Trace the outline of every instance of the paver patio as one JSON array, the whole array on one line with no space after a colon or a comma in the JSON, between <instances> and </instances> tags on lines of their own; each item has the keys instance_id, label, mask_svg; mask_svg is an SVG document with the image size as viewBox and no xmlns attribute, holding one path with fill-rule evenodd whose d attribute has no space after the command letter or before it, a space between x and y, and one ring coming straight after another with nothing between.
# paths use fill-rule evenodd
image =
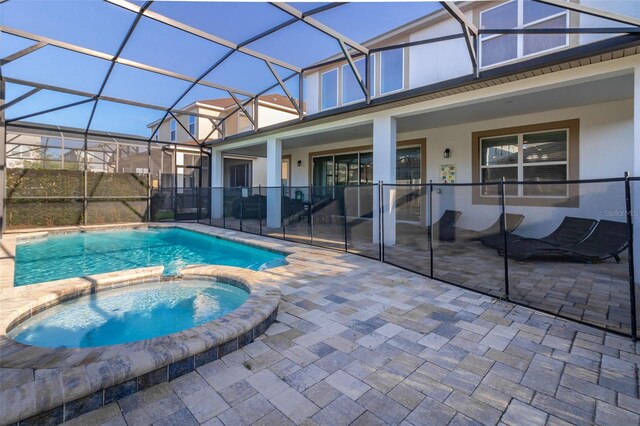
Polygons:
<instances>
[{"instance_id":1,"label":"paver patio","mask_svg":"<svg viewBox=\"0 0 640 426\"><path fill-rule=\"evenodd\" d=\"M72 420L69 424L173 424L244 425L327 424L539 424L543 425L584 424L632 425L640 423L640 400L638 396L638 344L619 336L428 279L373 260L339 252L299 246L297 252L308 252L308 261L266 272L296 276L295 284L283 286L278 321L256 342L168 383L164 383ZM219 235L232 235L248 241L275 241L217 229Z\"/></svg>"}]
</instances>

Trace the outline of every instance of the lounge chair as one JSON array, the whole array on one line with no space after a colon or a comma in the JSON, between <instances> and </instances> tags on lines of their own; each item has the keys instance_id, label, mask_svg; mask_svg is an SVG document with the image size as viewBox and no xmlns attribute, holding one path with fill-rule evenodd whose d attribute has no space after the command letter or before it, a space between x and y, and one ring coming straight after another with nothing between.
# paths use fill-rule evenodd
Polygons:
<instances>
[{"instance_id":1,"label":"lounge chair","mask_svg":"<svg viewBox=\"0 0 640 426\"><path fill-rule=\"evenodd\" d=\"M586 238L574 244L563 246L557 246L537 240L520 240L507 248L508 256L520 261L535 256L550 255L568 257L574 260L586 262L593 262L605 260L612 257L619 263L620 259L619 254L625 250L629 244L628 223L605 220L601 220L590 235Z\"/></svg>"},{"instance_id":2,"label":"lounge chair","mask_svg":"<svg viewBox=\"0 0 640 426\"><path fill-rule=\"evenodd\" d=\"M500 215L496 222L486 229L478 231L457 227L455 227L456 235L461 235L473 240L478 240L495 236L502 236L501 229L501 223L503 219L503 214ZM513 232L521 224L524 219L524 215L507 213L506 216L506 229L507 233Z\"/></svg>"},{"instance_id":3,"label":"lounge chair","mask_svg":"<svg viewBox=\"0 0 640 426\"><path fill-rule=\"evenodd\" d=\"M544 237L538 238L532 238L510 233L506 235L507 239L508 249L511 250L512 245L522 241L535 241L554 246L567 246L578 243L586 238L593 230L597 223L595 219L581 218L568 216L563 219L561 224L551 233ZM481 244L501 250L504 248L504 237L500 232L498 234L480 238Z\"/></svg>"},{"instance_id":4,"label":"lounge chair","mask_svg":"<svg viewBox=\"0 0 640 426\"><path fill-rule=\"evenodd\" d=\"M455 240L455 230L454 226L455 224L462 214L460 211L446 210L445 211L439 220L433 223L432 227L426 227L429 234L433 228L434 234L440 241L451 241Z\"/></svg>"}]
</instances>

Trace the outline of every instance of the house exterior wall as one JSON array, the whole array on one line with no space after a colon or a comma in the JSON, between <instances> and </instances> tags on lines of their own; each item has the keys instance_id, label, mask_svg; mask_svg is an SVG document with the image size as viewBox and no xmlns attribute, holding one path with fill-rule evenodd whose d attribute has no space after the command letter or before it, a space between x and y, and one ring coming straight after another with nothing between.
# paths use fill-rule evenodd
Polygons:
<instances>
[{"instance_id":1,"label":"house exterior wall","mask_svg":"<svg viewBox=\"0 0 640 426\"><path fill-rule=\"evenodd\" d=\"M460 38L443 42L422 45L409 48L409 66L408 70L409 88L415 88L469 74L473 72L472 66L464 39ZM460 24L452 18L448 18L424 29L409 34L410 42L461 33ZM473 14L469 11L465 14L471 19Z\"/></svg>"},{"instance_id":2,"label":"house exterior wall","mask_svg":"<svg viewBox=\"0 0 640 426\"><path fill-rule=\"evenodd\" d=\"M637 2L633 1L615 0L580 0L580 4L590 7L597 8L622 15L630 16L640 18L640 8ZM581 15L579 26L583 28L596 27L623 27L627 25L587 15ZM579 43L584 44L616 36L616 34L581 34L579 37Z\"/></svg>"},{"instance_id":3,"label":"house exterior wall","mask_svg":"<svg viewBox=\"0 0 640 426\"><path fill-rule=\"evenodd\" d=\"M207 118L198 116L196 119L196 136L199 140L203 140L213 129L213 127ZM169 117L161 125L157 133L157 139L162 142L166 142L170 141L170 123L173 119ZM192 143L193 139L189 135L186 130L176 123L176 142L187 143ZM191 109L194 113L214 117L219 117L220 111L199 107L194 107ZM189 115L186 114L182 115L177 115L178 120L187 130L189 127ZM214 138L219 137L217 131L209 138ZM150 132L153 132L153 127L150 127Z\"/></svg>"},{"instance_id":4,"label":"house exterior wall","mask_svg":"<svg viewBox=\"0 0 640 426\"><path fill-rule=\"evenodd\" d=\"M264 106L260 106L258 117L258 126L263 127L282 122L292 120L298 118L298 114L294 111L290 111L277 108L273 108Z\"/></svg>"},{"instance_id":5,"label":"house exterior wall","mask_svg":"<svg viewBox=\"0 0 640 426\"><path fill-rule=\"evenodd\" d=\"M632 151L633 131L633 100L626 100L603 103L486 121L432 129L422 132L415 132L411 135L427 137L427 177L435 182L439 182L439 169L441 164L456 164L457 182L472 182L474 178L471 173L472 165L471 133L477 131L573 119L578 118L580 122L579 157L579 179L622 177L625 171L632 170L633 158L628 154ZM564 216L590 217L600 219L622 220L609 216L608 210L624 209L624 196L622 183L616 184L584 184L579 187L579 206L574 208L555 208L508 205L508 212L524 214L526 218L517 233L527 236L537 236L545 234L555 228ZM496 206L473 204L469 189L456 188L453 200L449 191L434 199L434 216L440 211L455 206L458 210L478 212L477 215L462 215L459 226L475 229L482 229L495 221L498 211ZM444 160L442 152L449 147L453 155Z\"/></svg>"},{"instance_id":6,"label":"house exterior wall","mask_svg":"<svg viewBox=\"0 0 640 426\"><path fill-rule=\"evenodd\" d=\"M405 48L405 85L404 90L416 88L471 74L473 69L464 38L426 44ZM461 26L454 18L447 16L435 18L431 22L420 27L396 34L382 41L367 46L370 48L400 44L406 42L413 42L461 33ZM342 68L346 61L316 69L305 76L305 99L309 115L321 111L321 75L329 70ZM640 9L636 2L623 0L581 0L575 2L603 10L629 16L640 17ZM616 22L568 10L568 26L574 28L594 28L627 26ZM621 35L619 34L581 34L567 36L567 46L550 50L556 51ZM502 3L495 1L480 1L465 9L464 13L470 21L480 28L481 13ZM379 69L380 53L375 53L376 71L374 73L376 90L373 96L380 96L380 74ZM338 106L341 106L341 95L342 80L338 71ZM526 59L547 55L549 50L526 56ZM518 57L506 63L517 62L525 58ZM493 64L481 69L493 68Z\"/></svg>"}]
</instances>

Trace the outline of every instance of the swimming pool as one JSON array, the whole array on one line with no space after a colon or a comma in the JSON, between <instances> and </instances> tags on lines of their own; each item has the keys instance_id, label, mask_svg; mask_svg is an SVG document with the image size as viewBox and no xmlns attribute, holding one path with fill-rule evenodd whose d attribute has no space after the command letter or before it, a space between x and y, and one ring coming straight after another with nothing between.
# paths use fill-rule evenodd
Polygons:
<instances>
[{"instance_id":1,"label":"swimming pool","mask_svg":"<svg viewBox=\"0 0 640 426\"><path fill-rule=\"evenodd\" d=\"M210 280L186 280L151 283L104 291L66 302L48 309L20 324L8 333L11 338L25 344L46 347L94 347L125 343L166 335L194 327L225 315L240 306L249 296L248 292L233 285L220 283Z\"/></svg>"},{"instance_id":2,"label":"swimming pool","mask_svg":"<svg viewBox=\"0 0 640 426\"><path fill-rule=\"evenodd\" d=\"M180 269L189 264L214 264L241 267L255 270L284 264L284 256L270 251L244 245L179 228L146 228L126 230L91 232L51 235L47 239L30 242L21 242L16 247L14 286L18 286L36 283L122 270L152 266L165 266L165 275L176 275Z\"/></svg>"}]
</instances>

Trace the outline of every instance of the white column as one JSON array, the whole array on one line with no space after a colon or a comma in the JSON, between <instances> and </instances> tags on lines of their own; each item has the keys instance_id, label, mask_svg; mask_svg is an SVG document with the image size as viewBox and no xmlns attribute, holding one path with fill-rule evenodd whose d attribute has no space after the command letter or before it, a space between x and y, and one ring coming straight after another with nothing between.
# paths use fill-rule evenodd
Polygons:
<instances>
[{"instance_id":1,"label":"white column","mask_svg":"<svg viewBox=\"0 0 640 426\"><path fill-rule=\"evenodd\" d=\"M396 119L387 115L373 119L373 178L376 183L382 181L386 184L394 184L396 180ZM396 190L385 186L383 191L384 239L385 245L395 245L396 237L396 211L395 206ZM374 242L378 242L379 216L374 212ZM378 206L378 192L374 193L374 206Z\"/></svg>"},{"instance_id":2,"label":"white column","mask_svg":"<svg viewBox=\"0 0 640 426\"><path fill-rule=\"evenodd\" d=\"M223 209L224 203L223 196L224 176L224 166L222 150L216 150L212 149L211 156L211 202L212 219L221 219L223 216Z\"/></svg>"},{"instance_id":3,"label":"white column","mask_svg":"<svg viewBox=\"0 0 640 426\"><path fill-rule=\"evenodd\" d=\"M267 141L267 178L266 182L267 186L267 228L279 228L281 225L282 179L282 144L280 139L270 138Z\"/></svg>"},{"instance_id":4,"label":"white column","mask_svg":"<svg viewBox=\"0 0 640 426\"><path fill-rule=\"evenodd\" d=\"M636 65L634 69L634 84L633 97L634 101L633 112L634 121L633 126L633 167L630 171L631 176L636 177L640 177L640 65ZM632 199L632 206L634 229L634 258L635 280L636 284L640 284L640 181L633 181L631 185L632 191L631 195ZM640 297L640 294L636 294L636 297Z\"/></svg>"}]
</instances>

